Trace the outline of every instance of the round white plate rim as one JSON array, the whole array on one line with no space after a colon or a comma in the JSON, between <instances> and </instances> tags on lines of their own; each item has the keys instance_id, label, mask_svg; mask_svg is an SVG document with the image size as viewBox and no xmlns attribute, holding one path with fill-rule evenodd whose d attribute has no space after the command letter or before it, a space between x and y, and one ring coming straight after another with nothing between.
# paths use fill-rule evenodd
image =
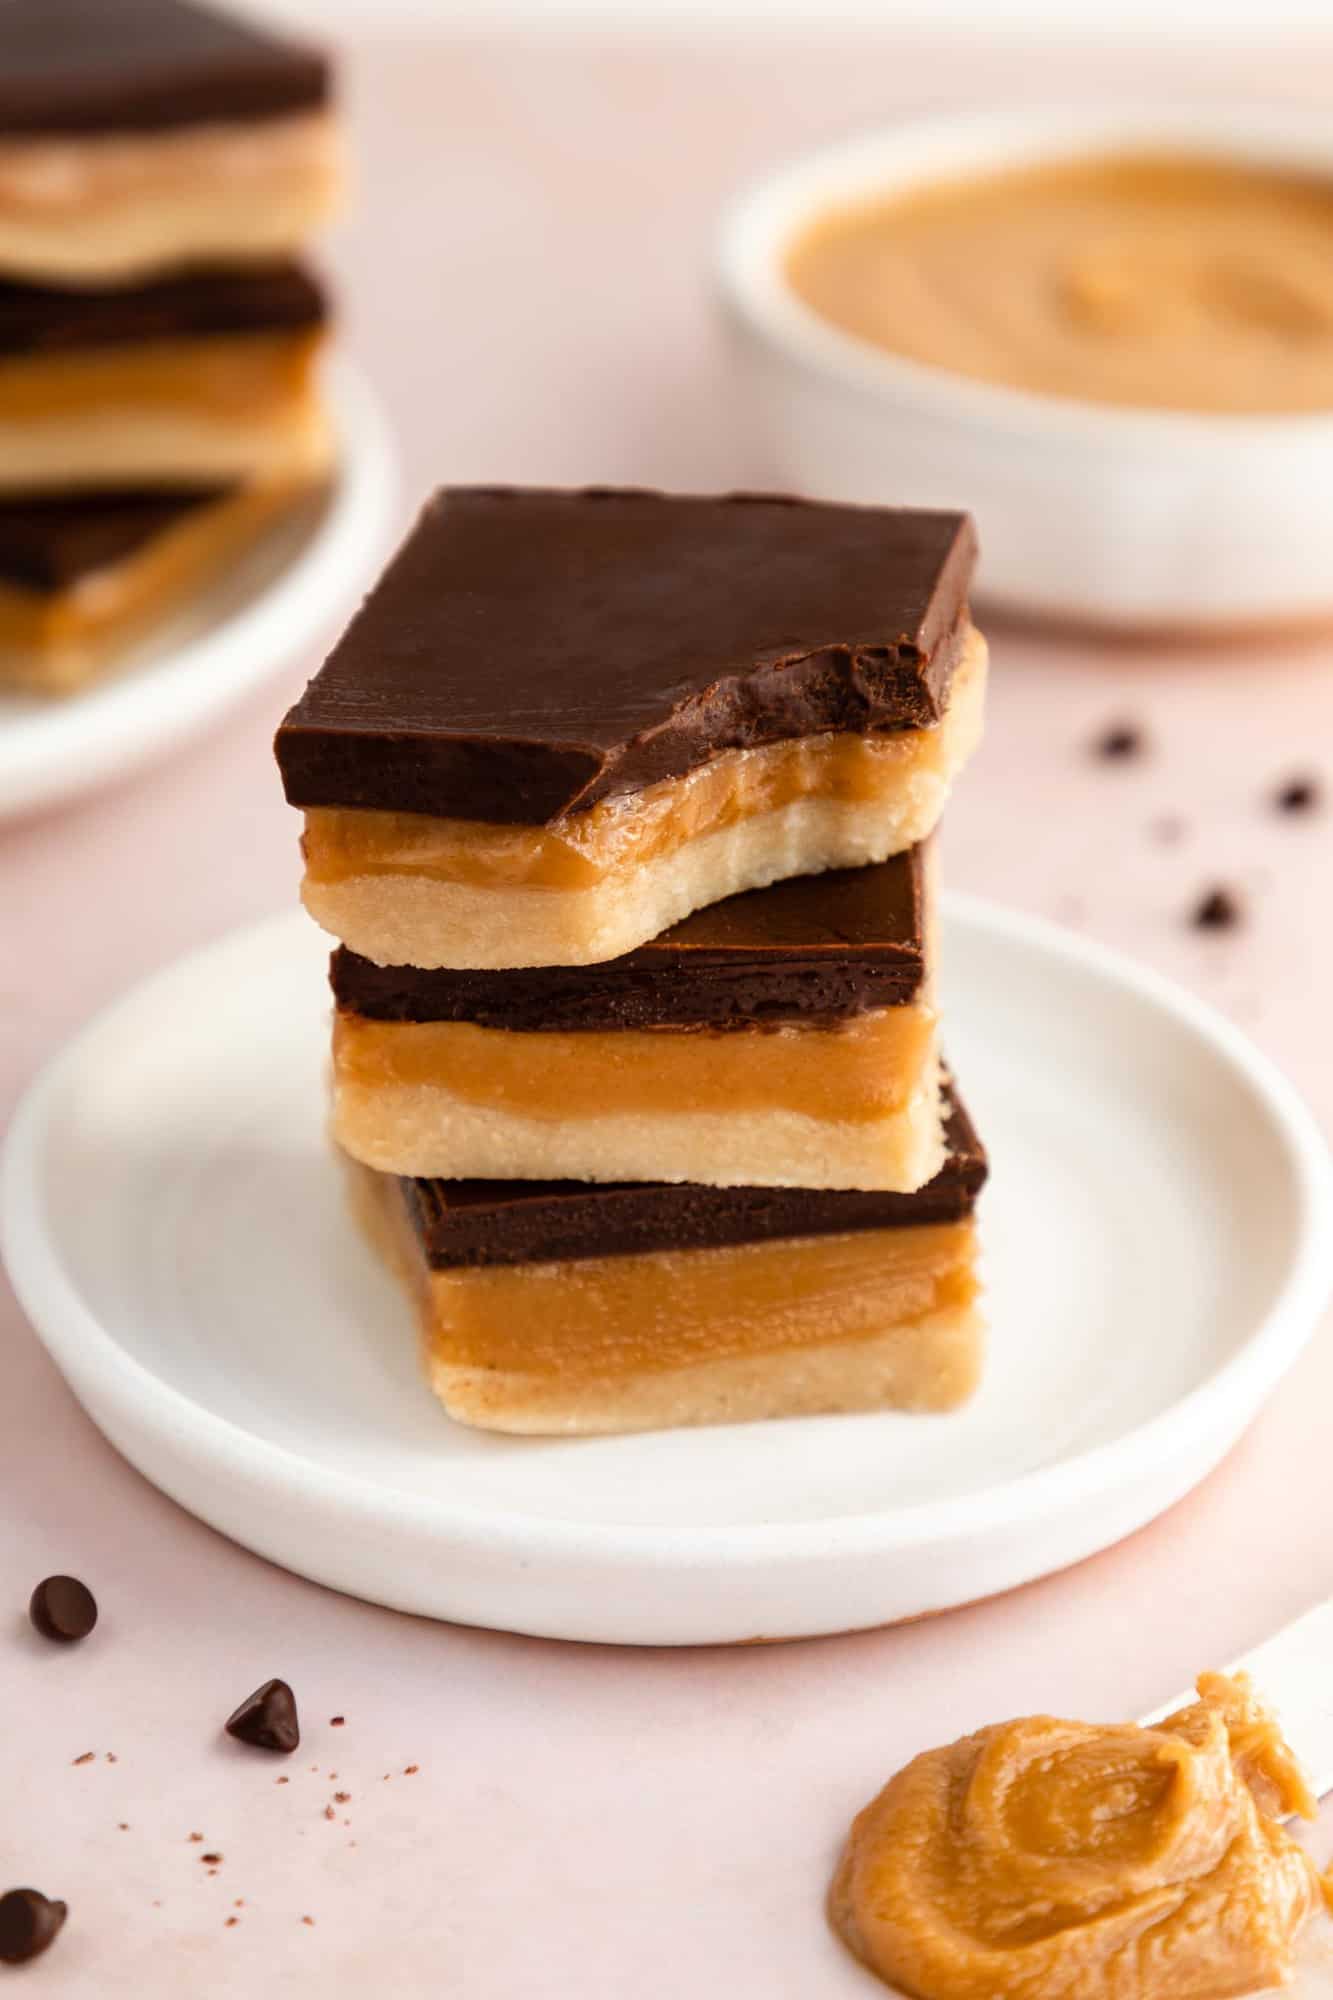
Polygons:
<instances>
[{"instance_id":1,"label":"round white plate rim","mask_svg":"<svg viewBox=\"0 0 1333 2000\"><path fill-rule=\"evenodd\" d=\"M1018 1526L1109 1490L1184 1453L1186 1428L1192 1443L1247 1423L1308 1340L1333 1287L1333 1171L1327 1146L1310 1109L1274 1064L1216 1011L1168 979L1113 950L1033 916L969 896L944 898L950 918L1078 964L1155 1006L1199 1036L1246 1083L1283 1145L1293 1171L1298 1207L1295 1255L1276 1299L1241 1348L1169 1407L1115 1439L977 1491L811 1522L747 1523L707 1528L556 1520L418 1494L346 1473L333 1474L286 1446L260 1439L158 1377L117 1343L84 1302L43 1226L37 1168L49 1118L64 1079L99 1033L114 1031L117 1016L234 950L256 947L304 920L290 911L232 933L150 975L82 1029L31 1083L14 1115L0 1168L0 1247L16 1292L53 1360L72 1384L95 1369L99 1396L136 1427L148 1422L226 1475L270 1484L277 1472L307 1500L378 1521L389 1508L401 1522L508 1556L679 1562L705 1558L712 1564L753 1566L903 1550L964 1533L983 1514L989 1529Z\"/></svg>"},{"instance_id":2,"label":"round white plate rim","mask_svg":"<svg viewBox=\"0 0 1333 2000\"><path fill-rule=\"evenodd\" d=\"M34 724L0 736L0 821L68 801L160 757L204 731L224 712L258 687L332 619L382 553L387 540L396 485L395 453L380 404L362 373L341 354L328 363L329 402L340 443L341 465L324 516L286 566L227 617L152 665L151 687L132 670L40 713Z\"/></svg>"}]
</instances>

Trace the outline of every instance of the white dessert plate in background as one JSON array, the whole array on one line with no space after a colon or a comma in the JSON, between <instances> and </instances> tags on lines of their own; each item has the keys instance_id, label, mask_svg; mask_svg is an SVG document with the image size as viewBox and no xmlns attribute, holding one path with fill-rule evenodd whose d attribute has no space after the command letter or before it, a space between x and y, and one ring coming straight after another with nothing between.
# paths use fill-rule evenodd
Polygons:
<instances>
[{"instance_id":1,"label":"white dessert plate in background","mask_svg":"<svg viewBox=\"0 0 1333 2000\"><path fill-rule=\"evenodd\" d=\"M339 445L338 471L331 490L274 526L234 567L180 615L165 622L86 691L55 698L0 690L0 820L64 801L155 759L202 732L266 678L292 663L351 605L371 580L390 532L395 481L391 446L380 407L362 377L340 356L329 369L329 398Z\"/></svg>"},{"instance_id":2,"label":"white dessert plate in background","mask_svg":"<svg viewBox=\"0 0 1333 2000\"><path fill-rule=\"evenodd\" d=\"M1325 1142L1294 1092L1243 1037L1187 995L1117 957L1036 921L969 901L947 900L945 934L951 1058L993 1161L982 1213L992 1334L988 1377L974 1404L952 1417L856 1416L596 1440L512 1440L464 1430L447 1419L419 1376L410 1305L354 1231L325 1138L326 942L298 913L233 936L153 977L83 1032L32 1086L12 1125L0 1188L4 1252L18 1296L93 1421L135 1466L183 1506L258 1553L331 1587L425 1615L551 1636L628 1643L736 1641L823 1633L916 1616L997 1592L1084 1557L1139 1527L1190 1489L1229 1449L1314 1329L1333 1275L1333 1203Z\"/></svg>"}]
</instances>

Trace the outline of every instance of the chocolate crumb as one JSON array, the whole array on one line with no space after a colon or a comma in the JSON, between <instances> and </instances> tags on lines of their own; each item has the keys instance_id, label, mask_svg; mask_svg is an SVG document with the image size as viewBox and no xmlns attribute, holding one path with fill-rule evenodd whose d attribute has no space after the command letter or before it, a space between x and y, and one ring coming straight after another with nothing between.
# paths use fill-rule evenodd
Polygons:
<instances>
[{"instance_id":1,"label":"chocolate crumb","mask_svg":"<svg viewBox=\"0 0 1333 2000\"><path fill-rule=\"evenodd\" d=\"M419 1771L420 1766L414 1763L404 1768L404 1775L416 1775Z\"/></svg>"},{"instance_id":2,"label":"chocolate crumb","mask_svg":"<svg viewBox=\"0 0 1333 2000\"><path fill-rule=\"evenodd\" d=\"M96 1753L90 1750L76 1757L72 1762L74 1767L85 1765L95 1760Z\"/></svg>"},{"instance_id":3,"label":"chocolate crumb","mask_svg":"<svg viewBox=\"0 0 1333 2000\"><path fill-rule=\"evenodd\" d=\"M295 1698L289 1684L276 1678L263 1683L236 1708L224 1724L225 1732L237 1740L253 1747L289 1754L299 1746L300 1734Z\"/></svg>"},{"instance_id":4,"label":"chocolate crumb","mask_svg":"<svg viewBox=\"0 0 1333 2000\"><path fill-rule=\"evenodd\" d=\"M224 1927L233 1927L239 1924L239 1919L234 1915L230 1915L225 1920Z\"/></svg>"},{"instance_id":5,"label":"chocolate crumb","mask_svg":"<svg viewBox=\"0 0 1333 2000\"><path fill-rule=\"evenodd\" d=\"M334 1808L331 1804L325 1806L324 1813L324 1817L328 1820L332 1821L337 1817Z\"/></svg>"},{"instance_id":6,"label":"chocolate crumb","mask_svg":"<svg viewBox=\"0 0 1333 2000\"><path fill-rule=\"evenodd\" d=\"M35 1587L29 1602L29 1615L32 1625L41 1636L58 1643L74 1643L88 1636L97 1624L98 1608L92 1592L79 1579L63 1575L55 1575L46 1578Z\"/></svg>"},{"instance_id":7,"label":"chocolate crumb","mask_svg":"<svg viewBox=\"0 0 1333 2000\"><path fill-rule=\"evenodd\" d=\"M1200 929L1217 930L1235 928L1243 921L1243 909L1237 894L1224 886L1217 886L1205 894L1194 907L1191 919L1193 926Z\"/></svg>"},{"instance_id":8,"label":"chocolate crumb","mask_svg":"<svg viewBox=\"0 0 1333 2000\"><path fill-rule=\"evenodd\" d=\"M1302 814L1318 808L1322 803L1322 788L1318 780L1310 775L1290 779L1280 787L1274 796L1274 803L1279 811L1289 814Z\"/></svg>"},{"instance_id":9,"label":"chocolate crumb","mask_svg":"<svg viewBox=\"0 0 1333 2000\"><path fill-rule=\"evenodd\" d=\"M131 1830L130 1829L129 1823L120 1822L122 1823L118 1823L118 1830L125 1831Z\"/></svg>"},{"instance_id":10,"label":"chocolate crumb","mask_svg":"<svg viewBox=\"0 0 1333 2000\"><path fill-rule=\"evenodd\" d=\"M289 1778L285 1775L279 1777L274 1781L278 1785L285 1785L290 1782Z\"/></svg>"},{"instance_id":11,"label":"chocolate crumb","mask_svg":"<svg viewBox=\"0 0 1333 2000\"><path fill-rule=\"evenodd\" d=\"M233 1908L240 1909L244 1907L245 1898L238 1898L234 1900Z\"/></svg>"},{"instance_id":12,"label":"chocolate crumb","mask_svg":"<svg viewBox=\"0 0 1333 2000\"><path fill-rule=\"evenodd\" d=\"M191 1832L188 1836L188 1841L192 1843L201 1843L205 1837L201 1832Z\"/></svg>"},{"instance_id":13,"label":"chocolate crumb","mask_svg":"<svg viewBox=\"0 0 1333 2000\"><path fill-rule=\"evenodd\" d=\"M345 1717L341 1715L337 1715L330 1718L330 1727L341 1727L345 1726Z\"/></svg>"},{"instance_id":14,"label":"chocolate crumb","mask_svg":"<svg viewBox=\"0 0 1333 2000\"><path fill-rule=\"evenodd\" d=\"M225 1859L221 1853L213 1852L208 1852L200 1856L201 1863L216 1867Z\"/></svg>"},{"instance_id":15,"label":"chocolate crumb","mask_svg":"<svg viewBox=\"0 0 1333 2000\"><path fill-rule=\"evenodd\" d=\"M1096 740L1094 747L1096 756L1108 761L1128 760L1140 756L1146 747L1146 738L1140 726L1130 722L1120 722L1107 727Z\"/></svg>"},{"instance_id":16,"label":"chocolate crumb","mask_svg":"<svg viewBox=\"0 0 1333 2000\"><path fill-rule=\"evenodd\" d=\"M63 1901L49 1899L33 1888L17 1888L0 1897L0 1960L8 1964L20 1964L36 1958L51 1945L65 1922L68 1913L67 1906Z\"/></svg>"},{"instance_id":17,"label":"chocolate crumb","mask_svg":"<svg viewBox=\"0 0 1333 2000\"><path fill-rule=\"evenodd\" d=\"M301 1919L302 1924L310 1927L314 1927L314 1918L308 1915L304 1915Z\"/></svg>"},{"instance_id":18,"label":"chocolate crumb","mask_svg":"<svg viewBox=\"0 0 1333 2000\"><path fill-rule=\"evenodd\" d=\"M119 1761L115 1753L107 1752L105 1755L105 1761L110 1764L114 1764Z\"/></svg>"},{"instance_id":19,"label":"chocolate crumb","mask_svg":"<svg viewBox=\"0 0 1333 2000\"><path fill-rule=\"evenodd\" d=\"M345 1803L350 1802L351 1794L346 1791L339 1791L334 1794L335 1799L335 1803Z\"/></svg>"}]
</instances>

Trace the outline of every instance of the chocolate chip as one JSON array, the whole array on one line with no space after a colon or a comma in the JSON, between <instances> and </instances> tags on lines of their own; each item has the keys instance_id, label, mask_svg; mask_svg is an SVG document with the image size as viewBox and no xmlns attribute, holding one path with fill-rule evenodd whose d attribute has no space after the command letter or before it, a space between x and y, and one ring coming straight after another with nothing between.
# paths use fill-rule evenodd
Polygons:
<instances>
[{"instance_id":1,"label":"chocolate chip","mask_svg":"<svg viewBox=\"0 0 1333 2000\"><path fill-rule=\"evenodd\" d=\"M345 1726L345 1717L341 1715L330 1717L330 1727L341 1727Z\"/></svg>"},{"instance_id":2,"label":"chocolate chip","mask_svg":"<svg viewBox=\"0 0 1333 2000\"><path fill-rule=\"evenodd\" d=\"M37 1957L51 1945L66 1920L68 1906L62 1901L52 1901L32 1888L17 1888L0 1897L0 1961L12 1964L22 1963Z\"/></svg>"},{"instance_id":3,"label":"chocolate chip","mask_svg":"<svg viewBox=\"0 0 1333 2000\"><path fill-rule=\"evenodd\" d=\"M1108 761L1131 759L1141 755L1146 746L1145 734L1140 727L1131 723L1123 722L1108 727L1097 739L1094 746L1096 755Z\"/></svg>"},{"instance_id":4,"label":"chocolate chip","mask_svg":"<svg viewBox=\"0 0 1333 2000\"><path fill-rule=\"evenodd\" d=\"M1317 809L1322 802L1322 789L1318 780L1312 777L1298 777L1287 782L1274 794L1274 803L1281 812L1292 814L1301 814Z\"/></svg>"},{"instance_id":5,"label":"chocolate chip","mask_svg":"<svg viewBox=\"0 0 1333 2000\"><path fill-rule=\"evenodd\" d=\"M1236 894L1222 885L1214 888L1204 895L1194 908L1191 921L1198 929L1227 929L1237 927L1243 920L1243 908Z\"/></svg>"},{"instance_id":6,"label":"chocolate chip","mask_svg":"<svg viewBox=\"0 0 1333 2000\"><path fill-rule=\"evenodd\" d=\"M300 1736L295 1697L289 1685L280 1679L271 1679L257 1689L238 1706L225 1724L226 1733L245 1744L289 1754L299 1746Z\"/></svg>"},{"instance_id":7,"label":"chocolate chip","mask_svg":"<svg viewBox=\"0 0 1333 2000\"><path fill-rule=\"evenodd\" d=\"M97 1623L98 1609L92 1593L80 1580L69 1576L56 1575L44 1579L33 1591L29 1605L29 1614L32 1625L43 1637L56 1642L69 1643L81 1640L90 1634Z\"/></svg>"}]
</instances>

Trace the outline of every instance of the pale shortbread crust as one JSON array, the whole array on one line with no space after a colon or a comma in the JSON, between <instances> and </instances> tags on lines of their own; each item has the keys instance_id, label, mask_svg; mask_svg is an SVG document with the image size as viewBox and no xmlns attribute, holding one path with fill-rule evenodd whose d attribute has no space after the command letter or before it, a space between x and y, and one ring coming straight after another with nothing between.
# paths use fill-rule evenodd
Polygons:
<instances>
[{"instance_id":1,"label":"pale shortbread crust","mask_svg":"<svg viewBox=\"0 0 1333 2000\"><path fill-rule=\"evenodd\" d=\"M336 119L325 111L278 119L203 124L165 132L37 137L0 143L0 274L34 283L116 287L185 265L247 263L292 254L335 208L342 181L342 151Z\"/></svg>"},{"instance_id":2,"label":"pale shortbread crust","mask_svg":"<svg viewBox=\"0 0 1333 2000\"><path fill-rule=\"evenodd\" d=\"M974 750L982 733L986 671L985 642L974 631L954 677L951 702L939 725L866 741L882 763L877 799L808 796L688 839L645 860L630 855L588 888L486 886L385 870L326 881L306 875L301 898L315 921L358 953L380 964L473 968L594 963L615 957L647 942L700 907L796 875L880 862L929 837L942 813L952 781ZM781 744L723 754L737 761L770 759L787 749ZM676 782L686 789L693 773Z\"/></svg>"},{"instance_id":3,"label":"pale shortbread crust","mask_svg":"<svg viewBox=\"0 0 1333 2000\"><path fill-rule=\"evenodd\" d=\"M695 1182L705 1185L871 1189L914 1192L937 1174L945 1159L937 1070L914 1091L906 1107L871 1120L821 1119L776 1109L567 1117L562 1120L533 1118L463 1100L439 1085L361 1087L335 1079L333 1129L338 1142L355 1158L380 1171L426 1178Z\"/></svg>"},{"instance_id":4,"label":"pale shortbread crust","mask_svg":"<svg viewBox=\"0 0 1333 2000\"><path fill-rule=\"evenodd\" d=\"M354 1206L373 1243L418 1303L427 1376L450 1415L471 1426L516 1434L585 1435L866 1410L943 1411L965 1402L979 1381L984 1355L984 1324L977 1308L976 1237L973 1222L512 1268L430 1270L394 1179L349 1164ZM489 1325L510 1357L529 1343L545 1366L480 1365L474 1352ZM881 1312L875 1298L875 1267L911 1261L920 1244L920 1270L883 1282ZM560 1351L573 1327L581 1349L560 1366ZM838 1259L846 1259L850 1285L837 1289ZM753 1287L753 1325L738 1326ZM660 1345L688 1358L663 1366ZM686 1293L702 1316L682 1321ZM815 1283L802 1282L807 1258L816 1265ZM607 1366L589 1369L591 1352L603 1352Z\"/></svg>"},{"instance_id":5,"label":"pale shortbread crust","mask_svg":"<svg viewBox=\"0 0 1333 2000\"><path fill-rule=\"evenodd\" d=\"M247 487L193 513L123 561L90 573L54 598L0 582L0 685L59 696L84 686L153 625L171 615L240 558L275 520L306 498L310 489L285 485Z\"/></svg>"}]
</instances>

